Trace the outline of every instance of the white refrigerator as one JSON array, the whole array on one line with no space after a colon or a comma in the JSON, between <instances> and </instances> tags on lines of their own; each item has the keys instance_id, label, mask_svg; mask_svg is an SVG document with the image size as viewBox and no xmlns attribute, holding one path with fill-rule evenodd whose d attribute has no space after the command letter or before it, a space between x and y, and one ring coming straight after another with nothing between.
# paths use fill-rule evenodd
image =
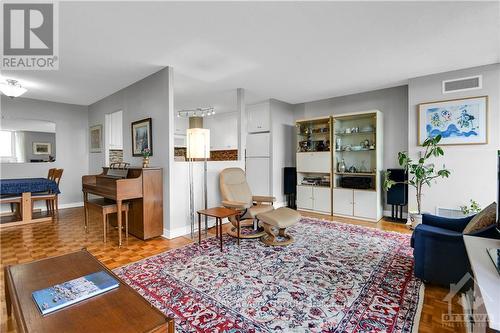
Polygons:
<instances>
[{"instance_id":1,"label":"white refrigerator","mask_svg":"<svg viewBox=\"0 0 500 333\"><path fill-rule=\"evenodd\" d=\"M272 195L271 191L270 160L270 133L257 133L253 134L248 134L246 142L246 174L247 180L253 195Z\"/></svg>"}]
</instances>

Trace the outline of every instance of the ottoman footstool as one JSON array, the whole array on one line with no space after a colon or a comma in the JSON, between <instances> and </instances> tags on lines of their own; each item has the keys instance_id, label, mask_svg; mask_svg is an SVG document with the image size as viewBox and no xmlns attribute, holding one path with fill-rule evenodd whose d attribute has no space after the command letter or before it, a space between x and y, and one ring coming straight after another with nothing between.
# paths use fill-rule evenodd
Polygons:
<instances>
[{"instance_id":1,"label":"ottoman footstool","mask_svg":"<svg viewBox=\"0 0 500 333\"><path fill-rule=\"evenodd\" d=\"M274 246L279 245L283 246L288 245L294 242L293 236L286 234L286 228L295 225L299 221L301 216L298 212L289 208L283 207L269 212L258 214L257 217L267 234L261 237L261 241L266 244Z\"/></svg>"}]
</instances>

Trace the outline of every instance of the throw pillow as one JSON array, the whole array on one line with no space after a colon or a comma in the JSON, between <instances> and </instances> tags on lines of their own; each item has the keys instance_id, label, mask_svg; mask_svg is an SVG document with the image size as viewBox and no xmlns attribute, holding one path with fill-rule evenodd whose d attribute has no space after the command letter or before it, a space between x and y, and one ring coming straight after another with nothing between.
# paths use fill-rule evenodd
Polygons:
<instances>
[{"instance_id":1,"label":"throw pillow","mask_svg":"<svg viewBox=\"0 0 500 333\"><path fill-rule=\"evenodd\" d=\"M496 221L496 203L494 202L488 206L479 213L473 217L471 221L468 223L463 232L463 234L468 234L476 232L485 228L495 223Z\"/></svg>"}]
</instances>

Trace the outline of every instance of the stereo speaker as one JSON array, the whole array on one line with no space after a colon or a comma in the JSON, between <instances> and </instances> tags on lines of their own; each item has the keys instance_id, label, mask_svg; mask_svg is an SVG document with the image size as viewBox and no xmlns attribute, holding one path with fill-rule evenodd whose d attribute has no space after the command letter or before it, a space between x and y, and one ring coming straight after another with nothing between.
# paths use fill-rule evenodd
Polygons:
<instances>
[{"instance_id":1,"label":"stereo speaker","mask_svg":"<svg viewBox=\"0 0 500 333\"><path fill-rule=\"evenodd\" d=\"M407 184L398 183L391 187L387 192L387 204L391 205L395 205L402 206L407 205L408 201L408 188ZM403 182L407 181L407 175L404 169L390 169L386 170L390 173L389 179L398 182Z\"/></svg>"}]
</instances>

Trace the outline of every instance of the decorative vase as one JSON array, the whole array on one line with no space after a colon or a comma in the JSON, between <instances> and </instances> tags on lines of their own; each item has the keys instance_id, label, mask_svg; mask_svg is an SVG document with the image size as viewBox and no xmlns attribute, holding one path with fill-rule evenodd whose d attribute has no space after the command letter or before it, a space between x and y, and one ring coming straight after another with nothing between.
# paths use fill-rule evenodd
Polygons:
<instances>
[{"instance_id":1,"label":"decorative vase","mask_svg":"<svg viewBox=\"0 0 500 333\"><path fill-rule=\"evenodd\" d=\"M346 171L346 167L344 159L342 159L340 163L338 165L338 172L340 173L344 173Z\"/></svg>"},{"instance_id":2,"label":"decorative vase","mask_svg":"<svg viewBox=\"0 0 500 333\"><path fill-rule=\"evenodd\" d=\"M417 213L410 213L409 215L409 219L407 223L407 224L411 229L415 229L417 226L418 225L422 223L422 215Z\"/></svg>"},{"instance_id":3,"label":"decorative vase","mask_svg":"<svg viewBox=\"0 0 500 333\"><path fill-rule=\"evenodd\" d=\"M149 156L147 157L143 157L143 168L148 168L149 166L150 159Z\"/></svg>"}]
</instances>

